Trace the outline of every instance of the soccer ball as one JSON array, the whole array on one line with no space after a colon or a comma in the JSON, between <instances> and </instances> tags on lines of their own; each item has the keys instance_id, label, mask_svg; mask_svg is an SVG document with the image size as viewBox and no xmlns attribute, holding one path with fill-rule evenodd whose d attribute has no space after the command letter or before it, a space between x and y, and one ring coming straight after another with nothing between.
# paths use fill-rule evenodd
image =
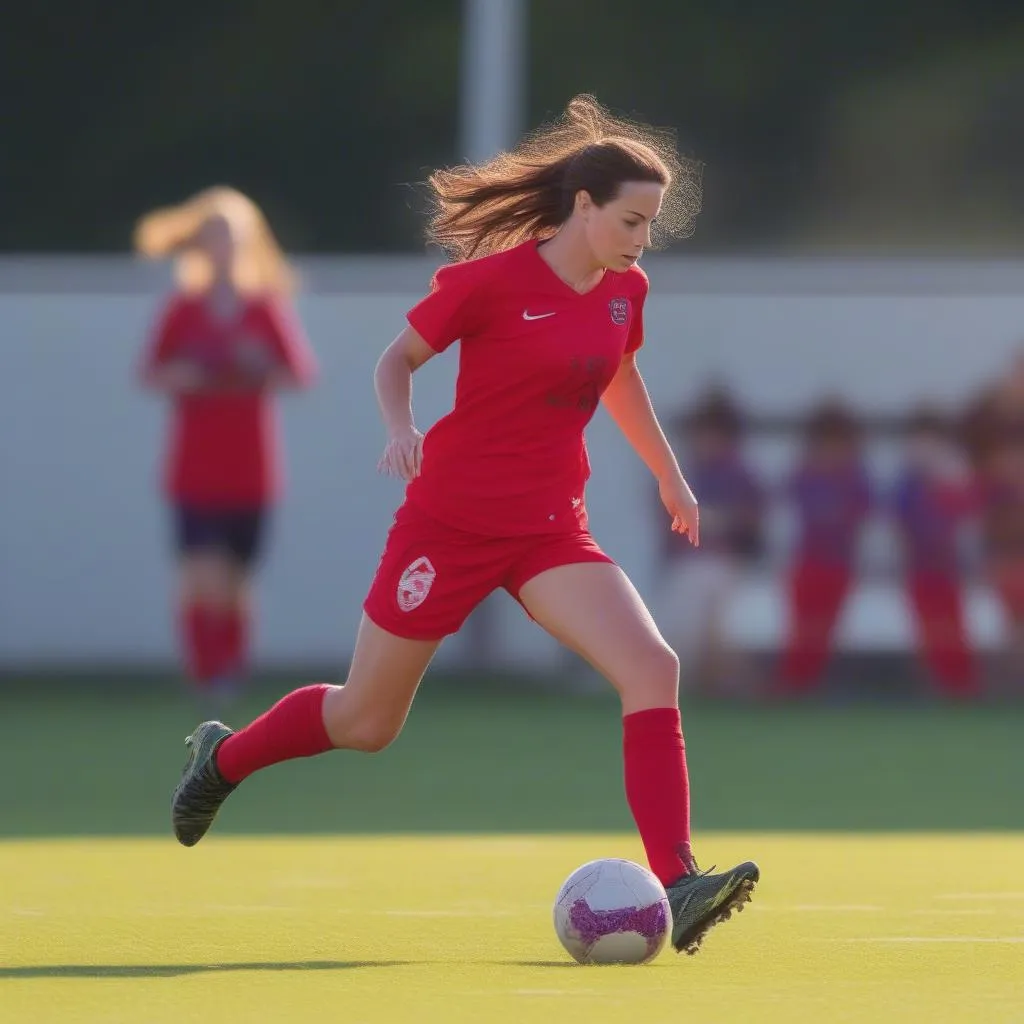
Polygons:
<instances>
[{"instance_id":1,"label":"soccer ball","mask_svg":"<svg viewBox=\"0 0 1024 1024\"><path fill-rule=\"evenodd\" d=\"M671 929L671 913L665 889L656 877L644 867L624 859L600 859L585 864L573 872L562 885L554 904L553 913L556 933L567 952L581 964L639 964L653 960L663 947Z\"/></svg>"}]
</instances>

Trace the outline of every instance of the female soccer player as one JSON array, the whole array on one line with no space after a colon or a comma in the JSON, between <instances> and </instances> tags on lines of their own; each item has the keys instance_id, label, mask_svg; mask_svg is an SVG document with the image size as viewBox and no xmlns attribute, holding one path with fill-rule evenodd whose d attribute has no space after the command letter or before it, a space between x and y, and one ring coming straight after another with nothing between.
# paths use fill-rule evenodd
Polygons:
<instances>
[{"instance_id":1,"label":"female soccer player","mask_svg":"<svg viewBox=\"0 0 1024 1024\"><path fill-rule=\"evenodd\" d=\"M314 363L306 341L286 305L291 286L291 273L262 215L253 202L235 190L214 187L178 206L153 212L141 220L136 231L136 248L148 258L175 257L179 286L162 313L142 365L144 385L169 395L174 405L171 438L164 485L174 510L180 566L179 597L181 635L187 671L197 686L220 701L231 695L246 666L250 611L249 579L260 545L268 510L278 492L278 445L271 396L274 391L309 385Z\"/></svg>"},{"instance_id":2,"label":"female soccer player","mask_svg":"<svg viewBox=\"0 0 1024 1024\"><path fill-rule=\"evenodd\" d=\"M698 542L698 507L659 425L636 364L648 284L636 261L655 234L686 234L699 207L697 170L679 161L669 136L609 116L592 97L577 97L561 120L484 165L438 171L429 178L437 204L429 235L455 258L435 276L432 291L408 313L408 325L380 357L374 382L388 436L380 468L409 482L365 604L346 685L314 685L293 692L240 732L206 721L188 739L190 753L172 802L173 831L189 847L204 836L222 802L245 777L268 765L333 749L382 750L399 734L422 676L443 637L456 632L473 608L497 587L508 589L537 623L604 673L622 700L626 794L653 870L666 886L673 911L675 949L695 953L706 931L748 900L760 870L751 862L719 874L699 873L691 855L688 780L678 704L678 664L632 584L590 536L583 496L589 468L583 433L600 400L657 479L672 528ZM454 409L423 437L415 427L411 404L412 373L458 339L462 343Z\"/></svg>"},{"instance_id":3,"label":"female soccer player","mask_svg":"<svg viewBox=\"0 0 1024 1024\"><path fill-rule=\"evenodd\" d=\"M789 581L789 633L782 653L779 678L771 690L774 697L807 696L819 686L831 652L834 631L854 583L858 549L873 500L872 487L861 446L860 428L853 414L840 403L828 398L807 419L805 448L785 488L797 511L799 530Z\"/></svg>"}]
</instances>

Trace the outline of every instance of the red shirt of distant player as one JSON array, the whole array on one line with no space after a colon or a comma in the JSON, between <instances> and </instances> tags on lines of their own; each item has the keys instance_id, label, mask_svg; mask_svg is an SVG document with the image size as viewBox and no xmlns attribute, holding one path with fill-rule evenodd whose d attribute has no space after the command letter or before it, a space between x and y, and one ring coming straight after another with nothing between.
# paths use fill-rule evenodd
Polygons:
<instances>
[{"instance_id":1,"label":"red shirt of distant player","mask_svg":"<svg viewBox=\"0 0 1024 1024\"><path fill-rule=\"evenodd\" d=\"M223 321L211 313L201 296L174 296L162 316L146 359L144 371L181 359L196 362L214 376L216 388L176 396L165 473L165 491L174 501L206 508L225 509L258 507L274 499L280 488L280 458L275 405L270 391L237 384L246 367L287 369L301 385L309 383L314 371L314 359L300 327L277 301L262 296L245 299L237 315Z\"/></svg>"},{"instance_id":2,"label":"red shirt of distant player","mask_svg":"<svg viewBox=\"0 0 1024 1024\"><path fill-rule=\"evenodd\" d=\"M624 355L637 349L643 342L643 305L648 289L647 276L636 266L623 273L606 270L598 286L581 295L559 278L539 254L536 240L497 254L447 266L437 272L431 293L408 313L409 323L436 352L461 339L459 370L453 411L436 423L424 438L422 472L407 488L407 500L439 521L473 534L512 536L580 530L587 524L583 490L591 472L583 434Z\"/></svg>"}]
</instances>

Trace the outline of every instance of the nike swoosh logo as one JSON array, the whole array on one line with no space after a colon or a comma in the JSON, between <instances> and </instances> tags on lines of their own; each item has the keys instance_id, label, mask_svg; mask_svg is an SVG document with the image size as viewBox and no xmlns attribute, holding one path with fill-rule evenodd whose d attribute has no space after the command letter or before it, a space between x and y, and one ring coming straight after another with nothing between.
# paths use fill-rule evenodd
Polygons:
<instances>
[{"instance_id":1,"label":"nike swoosh logo","mask_svg":"<svg viewBox=\"0 0 1024 1024\"><path fill-rule=\"evenodd\" d=\"M547 318L556 315L556 313L552 312L534 315L530 315L527 310L523 310L522 316L524 320L529 321L537 320Z\"/></svg>"}]
</instances>

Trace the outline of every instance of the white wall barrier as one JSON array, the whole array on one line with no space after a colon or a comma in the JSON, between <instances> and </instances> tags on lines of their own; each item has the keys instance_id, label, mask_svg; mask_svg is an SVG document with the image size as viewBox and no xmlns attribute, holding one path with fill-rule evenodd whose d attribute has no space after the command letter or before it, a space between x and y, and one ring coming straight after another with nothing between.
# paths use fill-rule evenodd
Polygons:
<instances>
[{"instance_id":1,"label":"white wall barrier","mask_svg":"<svg viewBox=\"0 0 1024 1024\"><path fill-rule=\"evenodd\" d=\"M0 260L0 665L159 662L173 658L168 525L157 487L166 410L134 386L134 367L167 277L124 260ZM647 264L653 282L642 367L658 407L671 411L713 377L725 379L744 402L761 412L799 410L827 391L841 393L866 410L895 411L922 397L957 400L1000 371L1024 334L1024 264L707 261L652 257ZM257 657L261 664L344 660L400 489L374 472L382 438L370 383L378 351L401 329L404 312L428 285L432 264L425 259L306 260L299 309L322 366L316 390L284 402L288 487L261 582L261 620ZM589 437L595 473L589 493L592 525L599 539L651 598L656 539L650 482L606 417L599 413ZM862 586L843 623L842 644L902 648L911 634L900 596L887 584ZM751 581L735 609L734 630L746 642L771 646L783 622L775 580ZM556 649L509 600L500 600L501 659L526 665L550 663ZM449 408L457 359L453 350L416 376L416 407L423 427ZM987 644L1000 632L999 614L983 590L971 590L969 619L977 640ZM768 472L779 470L786 453L777 445L758 444L759 461ZM458 638L446 646L443 659L455 663L464 651Z\"/></svg>"}]
</instances>

